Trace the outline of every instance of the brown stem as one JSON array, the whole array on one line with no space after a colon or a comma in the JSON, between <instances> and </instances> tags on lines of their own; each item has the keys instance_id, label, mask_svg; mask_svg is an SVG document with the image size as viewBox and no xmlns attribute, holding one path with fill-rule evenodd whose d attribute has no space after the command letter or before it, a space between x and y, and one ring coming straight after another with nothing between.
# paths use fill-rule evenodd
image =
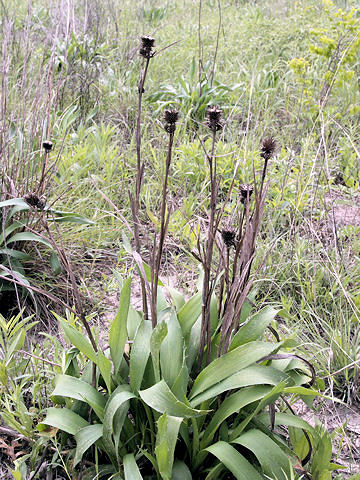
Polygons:
<instances>
[{"instance_id":1,"label":"brown stem","mask_svg":"<svg viewBox=\"0 0 360 480\"><path fill-rule=\"evenodd\" d=\"M162 200L160 216L160 232L158 248L156 252L154 244L154 270L152 273L152 299L151 303L152 313L152 324L154 329L157 323L157 301L158 283L161 260L163 249L165 239L170 216L170 214L166 215L167 193L167 187L171 161L174 133L170 133L169 138L169 142L165 168L165 173L162 191Z\"/></svg>"},{"instance_id":2,"label":"brown stem","mask_svg":"<svg viewBox=\"0 0 360 480\"><path fill-rule=\"evenodd\" d=\"M135 200L130 197L131 208L133 217L135 246L136 251L140 254L141 249L141 245L139 232L140 224L139 216L140 204L140 194L144 170L144 164L141 160L141 121L142 99L146 77L150 60L150 56L146 60L144 72L141 76L138 88L138 107L136 129L136 142L137 164L137 168L135 192ZM142 294L142 300L144 319L146 320L148 316L147 298L145 284L145 279L141 276L140 278Z\"/></svg>"}]
</instances>

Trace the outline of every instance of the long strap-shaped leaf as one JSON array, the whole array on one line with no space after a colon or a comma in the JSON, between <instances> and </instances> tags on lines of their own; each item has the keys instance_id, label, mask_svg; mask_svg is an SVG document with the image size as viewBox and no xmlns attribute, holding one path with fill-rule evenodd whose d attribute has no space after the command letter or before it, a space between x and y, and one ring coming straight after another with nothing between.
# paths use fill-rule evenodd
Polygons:
<instances>
[{"instance_id":1,"label":"long strap-shaped leaf","mask_svg":"<svg viewBox=\"0 0 360 480\"><path fill-rule=\"evenodd\" d=\"M143 480L143 478L137 465L135 459L134 454L128 454L124 456L123 461L124 468L125 480Z\"/></svg>"},{"instance_id":2,"label":"long strap-shaped leaf","mask_svg":"<svg viewBox=\"0 0 360 480\"><path fill-rule=\"evenodd\" d=\"M174 458L174 452L178 437L179 429L183 419L177 417L173 417L163 414L159 419L157 423L158 427L155 452L158 465L159 471L163 480L172 480L172 473Z\"/></svg>"},{"instance_id":3,"label":"long strap-shaped leaf","mask_svg":"<svg viewBox=\"0 0 360 480\"><path fill-rule=\"evenodd\" d=\"M243 434L232 442L244 446L253 452L257 458L262 468L263 472L271 478L275 478L278 480L286 480L291 477L289 458L288 457L279 446L264 433L258 430L252 429Z\"/></svg>"},{"instance_id":4,"label":"long strap-shaped leaf","mask_svg":"<svg viewBox=\"0 0 360 480\"><path fill-rule=\"evenodd\" d=\"M58 375L56 378L56 385L54 390L52 393L53 396L61 396L83 401L93 407L98 417L102 420L104 416L104 409L106 402L105 397L93 387L87 383L77 378L67 375Z\"/></svg>"},{"instance_id":5,"label":"long strap-shaped leaf","mask_svg":"<svg viewBox=\"0 0 360 480\"><path fill-rule=\"evenodd\" d=\"M166 413L171 416L185 418L198 417L209 412L206 410L198 410L194 409L177 399L163 379L159 382L146 390L139 391L140 396L145 403L158 412L162 413Z\"/></svg>"},{"instance_id":6,"label":"long strap-shaped leaf","mask_svg":"<svg viewBox=\"0 0 360 480\"><path fill-rule=\"evenodd\" d=\"M281 344L272 344L264 342L254 341L238 347L212 362L203 370L201 372L196 379L190 395L190 400L194 398L197 395L228 377L249 366L269 354L278 349Z\"/></svg>"},{"instance_id":7,"label":"long strap-shaped leaf","mask_svg":"<svg viewBox=\"0 0 360 480\"><path fill-rule=\"evenodd\" d=\"M130 294L131 278L128 278L125 282L121 292L119 308L110 328L109 337L109 343L111 355L114 365L114 373L116 374L120 366L124 351L125 344L127 336L127 320L130 302Z\"/></svg>"},{"instance_id":8,"label":"long strap-shaped leaf","mask_svg":"<svg viewBox=\"0 0 360 480\"><path fill-rule=\"evenodd\" d=\"M102 437L103 433L103 424L95 424L93 425L89 425L81 429L75 434L75 438L77 445L74 460L74 468L81 460L83 455L98 439Z\"/></svg>"},{"instance_id":9,"label":"long strap-shaped leaf","mask_svg":"<svg viewBox=\"0 0 360 480\"><path fill-rule=\"evenodd\" d=\"M263 480L264 478L236 449L226 442L220 441L215 444L210 446L206 450L214 455L230 470L237 480Z\"/></svg>"}]
</instances>

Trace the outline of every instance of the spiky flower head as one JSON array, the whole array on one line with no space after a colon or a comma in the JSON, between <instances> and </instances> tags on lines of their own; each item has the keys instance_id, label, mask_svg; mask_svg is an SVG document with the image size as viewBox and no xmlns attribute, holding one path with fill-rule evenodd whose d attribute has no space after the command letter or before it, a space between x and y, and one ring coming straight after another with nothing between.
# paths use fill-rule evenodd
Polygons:
<instances>
[{"instance_id":1,"label":"spiky flower head","mask_svg":"<svg viewBox=\"0 0 360 480\"><path fill-rule=\"evenodd\" d=\"M207 119L206 123L208 128L213 132L219 131L223 128L222 119L222 111L217 105L213 105L215 106L208 107L207 114Z\"/></svg>"},{"instance_id":2,"label":"spiky flower head","mask_svg":"<svg viewBox=\"0 0 360 480\"><path fill-rule=\"evenodd\" d=\"M261 147L261 157L265 159L264 160L268 161L274 154L276 146L276 142L274 138L270 137L263 139L263 141Z\"/></svg>"},{"instance_id":3,"label":"spiky flower head","mask_svg":"<svg viewBox=\"0 0 360 480\"><path fill-rule=\"evenodd\" d=\"M40 198L39 197L36 193L29 193L24 196L24 199L31 207L36 208L39 210L44 210L44 209L46 205L46 201Z\"/></svg>"},{"instance_id":4,"label":"spiky flower head","mask_svg":"<svg viewBox=\"0 0 360 480\"><path fill-rule=\"evenodd\" d=\"M228 226L223 229L222 228L221 235L223 240L225 244L228 249L235 245L235 240L236 234L233 228L232 228Z\"/></svg>"},{"instance_id":5,"label":"spiky flower head","mask_svg":"<svg viewBox=\"0 0 360 480\"><path fill-rule=\"evenodd\" d=\"M177 123L179 116L179 112L175 109L171 109L173 110L165 110L164 115L164 119L165 123L164 127L166 132L170 134L174 134L176 127L176 121Z\"/></svg>"},{"instance_id":6,"label":"spiky flower head","mask_svg":"<svg viewBox=\"0 0 360 480\"><path fill-rule=\"evenodd\" d=\"M53 144L50 140L45 140L42 145L45 151L46 152L50 152L52 150Z\"/></svg>"},{"instance_id":7,"label":"spiky flower head","mask_svg":"<svg viewBox=\"0 0 360 480\"><path fill-rule=\"evenodd\" d=\"M245 205L248 199L250 200L252 194L254 189L253 186L252 186L248 184L243 184L239 186L240 200L241 203Z\"/></svg>"},{"instance_id":8,"label":"spiky flower head","mask_svg":"<svg viewBox=\"0 0 360 480\"><path fill-rule=\"evenodd\" d=\"M153 50L155 39L149 36L142 36L141 39L141 44L139 54L145 58L151 58L154 54Z\"/></svg>"}]
</instances>

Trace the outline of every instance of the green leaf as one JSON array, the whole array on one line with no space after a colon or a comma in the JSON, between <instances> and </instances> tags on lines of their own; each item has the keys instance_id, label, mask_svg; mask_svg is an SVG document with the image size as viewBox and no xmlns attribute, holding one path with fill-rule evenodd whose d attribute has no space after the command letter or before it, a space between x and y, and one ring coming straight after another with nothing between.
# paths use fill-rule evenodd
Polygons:
<instances>
[{"instance_id":1,"label":"green leaf","mask_svg":"<svg viewBox=\"0 0 360 480\"><path fill-rule=\"evenodd\" d=\"M172 308L170 313L164 316L163 322L166 322L168 331L167 335L163 341L160 348L160 361L162 378L166 381L168 385L172 387L178 376L183 364L183 359L184 341L177 317L175 312Z\"/></svg>"},{"instance_id":2,"label":"green leaf","mask_svg":"<svg viewBox=\"0 0 360 480\"><path fill-rule=\"evenodd\" d=\"M56 252L52 252L51 256L50 257L50 265L54 274L57 275L61 273L62 269L61 264L59 260L59 258Z\"/></svg>"},{"instance_id":3,"label":"green leaf","mask_svg":"<svg viewBox=\"0 0 360 480\"><path fill-rule=\"evenodd\" d=\"M283 413L275 413L274 425L284 425L306 430L311 433L314 438L318 438L318 434L314 428L301 418L294 415ZM269 426L269 416L266 412L266 414L262 414L258 416L258 419L265 424Z\"/></svg>"},{"instance_id":4,"label":"green leaf","mask_svg":"<svg viewBox=\"0 0 360 480\"><path fill-rule=\"evenodd\" d=\"M200 292L189 299L185 304L178 312L178 320L184 336L185 338L189 334L193 326L201 314L202 296Z\"/></svg>"},{"instance_id":5,"label":"green leaf","mask_svg":"<svg viewBox=\"0 0 360 480\"><path fill-rule=\"evenodd\" d=\"M233 447L226 442L220 441L215 444L210 446L206 450L214 455L230 470L237 480L263 480L263 478L253 466Z\"/></svg>"},{"instance_id":6,"label":"green leaf","mask_svg":"<svg viewBox=\"0 0 360 480\"><path fill-rule=\"evenodd\" d=\"M189 469L186 464L182 461L178 460L175 460L173 467L171 480L192 480L192 475Z\"/></svg>"},{"instance_id":7,"label":"green leaf","mask_svg":"<svg viewBox=\"0 0 360 480\"><path fill-rule=\"evenodd\" d=\"M55 388L51 396L59 396L71 398L82 401L89 404L93 408L100 419L102 420L104 416L104 409L106 402L106 400L104 396L88 383L74 377L66 375L57 375L55 379Z\"/></svg>"},{"instance_id":8,"label":"green leaf","mask_svg":"<svg viewBox=\"0 0 360 480\"><path fill-rule=\"evenodd\" d=\"M160 381L160 362L159 358L161 345L168 333L168 328L166 322L162 321L162 322L158 323L154 329L151 336L150 342L150 346L151 356L153 364L155 379L156 383Z\"/></svg>"},{"instance_id":9,"label":"green leaf","mask_svg":"<svg viewBox=\"0 0 360 480\"><path fill-rule=\"evenodd\" d=\"M112 364L110 360L99 350L97 353L97 363L101 374L105 382L108 393L111 394L112 388L112 382L111 378Z\"/></svg>"},{"instance_id":10,"label":"green leaf","mask_svg":"<svg viewBox=\"0 0 360 480\"><path fill-rule=\"evenodd\" d=\"M0 255L9 256L15 258L19 260L30 260L32 257L29 255L23 252L17 250L6 248L2 248L4 249L0 249Z\"/></svg>"},{"instance_id":11,"label":"green leaf","mask_svg":"<svg viewBox=\"0 0 360 480\"><path fill-rule=\"evenodd\" d=\"M275 350L278 349L280 344L271 344L264 342L258 342L254 341L238 347L213 361L203 370L200 373L196 379L190 395L190 400L194 398L197 395L228 377L249 366Z\"/></svg>"},{"instance_id":12,"label":"green leaf","mask_svg":"<svg viewBox=\"0 0 360 480\"><path fill-rule=\"evenodd\" d=\"M161 380L160 382L145 390L139 392L140 396L145 403L155 410L161 413L166 413L170 416L188 418L200 416L209 412L205 410L195 410L185 404L176 398L164 380Z\"/></svg>"},{"instance_id":13,"label":"green leaf","mask_svg":"<svg viewBox=\"0 0 360 480\"><path fill-rule=\"evenodd\" d=\"M136 397L130 390L129 385L120 385L113 393L106 404L103 423L103 440L106 450L109 455L115 462L119 461L118 454L118 448L120 441L120 436L129 407L129 400Z\"/></svg>"},{"instance_id":14,"label":"green leaf","mask_svg":"<svg viewBox=\"0 0 360 480\"><path fill-rule=\"evenodd\" d=\"M81 429L89 425L88 422L79 415L70 410L65 408L60 409L53 407L47 408L47 413L45 418L38 426L39 431L43 431L46 427L44 426L51 426L57 428L70 434L74 435Z\"/></svg>"},{"instance_id":15,"label":"green leaf","mask_svg":"<svg viewBox=\"0 0 360 480\"><path fill-rule=\"evenodd\" d=\"M223 401L220 406L211 419L211 420L204 433L200 448L206 447L212 440L216 431L225 420L231 415L239 411L244 407L264 397L272 390L270 386L260 385L256 386L245 388L232 394Z\"/></svg>"},{"instance_id":16,"label":"green leaf","mask_svg":"<svg viewBox=\"0 0 360 480\"><path fill-rule=\"evenodd\" d=\"M21 207L25 210L29 209L29 205L21 198L14 198L4 201L0 202L0 208L2 208L8 206L17 206Z\"/></svg>"},{"instance_id":17,"label":"green leaf","mask_svg":"<svg viewBox=\"0 0 360 480\"><path fill-rule=\"evenodd\" d=\"M257 313L250 318L239 330L233 338L230 346L229 350L232 350L237 347L246 343L260 339L263 335L266 328L273 320L278 312L279 311L274 309L270 306L267 306Z\"/></svg>"},{"instance_id":18,"label":"green leaf","mask_svg":"<svg viewBox=\"0 0 360 480\"><path fill-rule=\"evenodd\" d=\"M158 420L157 424L158 428L155 452L159 470L159 471L163 480L172 480L172 473L175 447L177 442L180 426L183 418L173 417L163 414Z\"/></svg>"},{"instance_id":19,"label":"green leaf","mask_svg":"<svg viewBox=\"0 0 360 480\"><path fill-rule=\"evenodd\" d=\"M125 480L143 480L143 478L136 463L135 459L134 454L131 453L124 456L123 460L124 470Z\"/></svg>"},{"instance_id":20,"label":"green leaf","mask_svg":"<svg viewBox=\"0 0 360 480\"><path fill-rule=\"evenodd\" d=\"M114 374L117 374L123 356L125 344L127 336L127 321L130 303L131 285L131 278L128 278L125 282L121 292L119 308L110 328L109 337L109 343L111 355L114 365Z\"/></svg>"},{"instance_id":21,"label":"green leaf","mask_svg":"<svg viewBox=\"0 0 360 480\"><path fill-rule=\"evenodd\" d=\"M130 384L133 391L137 393L141 387L146 366L150 353L150 340L152 332L151 321L142 321L139 326L136 333L130 356L130 369L129 373L130 379Z\"/></svg>"},{"instance_id":22,"label":"green leaf","mask_svg":"<svg viewBox=\"0 0 360 480\"><path fill-rule=\"evenodd\" d=\"M7 348L5 366L9 366L8 365L11 360L14 353L15 352L23 347L25 340L25 329L20 329L15 336L11 341Z\"/></svg>"},{"instance_id":23,"label":"green leaf","mask_svg":"<svg viewBox=\"0 0 360 480\"><path fill-rule=\"evenodd\" d=\"M81 333L56 314L54 314L59 321L64 332L70 343L78 348L80 352L93 362L97 363L98 359L95 351L90 343L82 333Z\"/></svg>"},{"instance_id":24,"label":"green leaf","mask_svg":"<svg viewBox=\"0 0 360 480\"><path fill-rule=\"evenodd\" d=\"M209 388L202 393L198 395L191 400L191 406L195 408L196 406L209 399L214 398L223 392L253 385L276 385L288 379L289 379L288 375L270 366L258 365L252 365L240 371Z\"/></svg>"},{"instance_id":25,"label":"green leaf","mask_svg":"<svg viewBox=\"0 0 360 480\"><path fill-rule=\"evenodd\" d=\"M169 293L173 301L176 311L179 311L185 304L185 299L183 295L177 290L169 286L165 286L166 289Z\"/></svg>"},{"instance_id":26,"label":"green leaf","mask_svg":"<svg viewBox=\"0 0 360 480\"><path fill-rule=\"evenodd\" d=\"M49 218L49 221L54 221L58 223L62 223L66 222L79 224L94 225L95 225L95 222L87 218L80 215L69 212L61 211L53 209L49 209L47 210L53 214L54 214L54 218Z\"/></svg>"},{"instance_id":27,"label":"green leaf","mask_svg":"<svg viewBox=\"0 0 360 480\"><path fill-rule=\"evenodd\" d=\"M129 307L127 323L127 332L129 340L133 341L137 330L141 322L141 315L130 305Z\"/></svg>"},{"instance_id":28,"label":"green leaf","mask_svg":"<svg viewBox=\"0 0 360 480\"><path fill-rule=\"evenodd\" d=\"M75 438L77 445L74 460L74 468L81 460L83 455L98 439L102 437L103 433L103 424L95 424L93 425L89 425L81 429L75 434Z\"/></svg>"},{"instance_id":29,"label":"green leaf","mask_svg":"<svg viewBox=\"0 0 360 480\"><path fill-rule=\"evenodd\" d=\"M261 466L263 471L268 477L277 479L278 480L286 480L291 477L289 458L274 441L269 438L266 434L258 430L252 429L243 434L232 442L243 446L252 451L257 458Z\"/></svg>"},{"instance_id":30,"label":"green leaf","mask_svg":"<svg viewBox=\"0 0 360 480\"><path fill-rule=\"evenodd\" d=\"M20 241L24 241L37 242L41 243L52 249L53 249L53 247L49 241L43 238L38 235L31 232L19 232L21 233L17 233L14 235L9 239L7 241L8 244Z\"/></svg>"}]
</instances>

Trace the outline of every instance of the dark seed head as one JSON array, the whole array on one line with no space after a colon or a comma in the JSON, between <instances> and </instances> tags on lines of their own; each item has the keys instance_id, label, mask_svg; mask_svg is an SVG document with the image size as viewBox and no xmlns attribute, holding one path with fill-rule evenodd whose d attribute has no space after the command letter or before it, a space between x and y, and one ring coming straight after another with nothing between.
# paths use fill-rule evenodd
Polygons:
<instances>
[{"instance_id":1,"label":"dark seed head","mask_svg":"<svg viewBox=\"0 0 360 480\"><path fill-rule=\"evenodd\" d=\"M231 228L229 227L225 227L221 232L222 238L227 248L232 248L230 247L235 246L235 239L236 235L235 231Z\"/></svg>"},{"instance_id":2,"label":"dark seed head","mask_svg":"<svg viewBox=\"0 0 360 480\"><path fill-rule=\"evenodd\" d=\"M165 123L164 128L167 133L172 134L175 132L176 128L176 123L178 119L179 115L179 113L177 110L173 109L174 110L165 110L164 115L164 119Z\"/></svg>"},{"instance_id":3,"label":"dark seed head","mask_svg":"<svg viewBox=\"0 0 360 480\"><path fill-rule=\"evenodd\" d=\"M145 36L141 37L141 44L139 54L145 58L151 58L154 54L153 50L155 39L149 36Z\"/></svg>"},{"instance_id":4,"label":"dark seed head","mask_svg":"<svg viewBox=\"0 0 360 480\"><path fill-rule=\"evenodd\" d=\"M165 110L164 114L164 118L165 122L171 124L175 124L178 120L179 116L179 112L175 109L171 110Z\"/></svg>"},{"instance_id":5,"label":"dark seed head","mask_svg":"<svg viewBox=\"0 0 360 480\"><path fill-rule=\"evenodd\" d=\"M207 119L206 123L209 129L213 132L220 131L223 127L223 125L221 120L222 116L222 110L217 107L219 106L215 105L210 107L209 107L207 111Z\"/></svg>"},{"instance_id":6,"label":"dark seed head","mask_svg":"<svg viewBox=\"0 0 360 480\"><path fill-rule=\"evenodd\" d=\"M52 150L53 144L50 140L45 140L42 145L45 151L46 152L50 152Z\"/></svg>"},{"instance_id":7,"label":"dark seed head","mask_svg":"<svg viewBox=\"0 0 360 480\"><path fill-rule=\"evenodd\" d=\"M45 200L39 198L37 194L33 193L29 193L24 196L24 200L32 207L36 208L39 210L44 210L46 204Z\"/></svg>"},{"instance_id":8,"label":"dark seed head","mask_svg":"<svg viewBox=\"0 0 360 480\"><path fill-rule=\"evenodd\" d=\"M265 160L269 160L274 154L276 146L276 142L274 138L270 137L263 139L263 141L261 147L261 157L265 159Z\"/></svg>"},{"instance_id":9,"label":"dark seed head","mask_svg":"<svg viewBox=\"0 0 360 480\"><path fill-rule=\"evenodd\" d=\"M251 196L253 192L253 186L252 186L248 184L241 184L239 188L240 198L240 202L245 205L248 198L250 201Z\"/></svg>"}]
</instances>

